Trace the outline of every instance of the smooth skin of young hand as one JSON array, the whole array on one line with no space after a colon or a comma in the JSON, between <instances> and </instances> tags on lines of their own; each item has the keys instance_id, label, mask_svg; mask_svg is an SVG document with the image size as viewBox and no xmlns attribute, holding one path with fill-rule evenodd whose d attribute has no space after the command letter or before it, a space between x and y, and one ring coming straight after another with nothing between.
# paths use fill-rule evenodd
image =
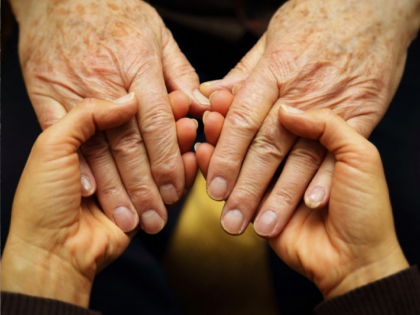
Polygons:
<instances>
[{"instance_id":1,"label":"smooth skin of young hand","mask_svg":"<svg viewBox=\"0 0 420 315\"><path fill-rule=\"evenodd\" d=\"M107 100L113 100L134 91L139 102L139 115L120 128L99 132L81 147L82 192L85 197L95 193L106 214L111 214L124 203L133 203L139 212L151 210L161 211L161 203L169 205L180 199L185 189L185 179L181 152L177 142L175 120L166 91L180 90L188 96L197 116L208 107L208 99L200 94L198 76L179 48L173 37L154 8L141 0L9 0L19 24L19 54L27 90L41 126L45 130L68 112L82 100L90 97ZM155 201L145 205L141 202L145 199Z\"/></svg>"},{"instance_id":2,"label":"smooth skin of young hand","mask_svg":"<svg viewBox=\"0 0 420 315\"><path fill-rule=\"evenodd\" d=\"M78 155L77 151L81 145L94 135L95 131L117 128L130 120L139 110L134 92L125 97L114 102L89 99L84 100L54 125L42 133L36 141L29 157L17 189L13 205L10 230L1 262L1 276L2 290L47 298L56 299L88 308L91 288L95 275L123 253L132 238L140 228L139 221L135 208L131 205L125 205L134 216L135 221L124 210L116 214L130 233L126 233L110 219L103 212L94 197L82 198ZM186 188L190 189L196 176L197 166L194 153L188 152L182 156L186 172ZM185 146L190 139L180 139L180 147ZM156 231L161 228L162 222L154 227ZM181 124L179 130L184 128Z\"/></svg>"},{"instance_id":3,"label":"smooth skin of young hand","mask_svg":"<svg viewBox=\"0 0 420 315\"><path fill-rule=\"evenodd\" d=\"M231 91L236 84L241 84L227 113L221 135L210 163L207 185L209 196L216 200L228 200L222 215L225 230L232 235L241 234L254 216L265 191L283 159L288 155L288 161L280 179L281 184L277 185L272 193L280 206L281 212L277 218L269 218L263 234L276 236L282 229L301 200L307 188L306 199L313 209L323 207L329 199L334 163L333 155L326 153L318 142L306 139L298 139L284 128L279 128L278 109L281 103L301 109L329 108L341 116L364 137L368 136L383 116L398 86L403 72L408 46L417 34L420 24L420 0L292 0L286 2L274 15L265 34L254 47L224 79L215 82L203 83L200 88L206 96L223 89ZM273 220L278 222L272 227Z\"/></svg>"},{"instance_id":4,"label":"smooth skin of young hand","mask_svg":"<svg viewBox=\"0 0 420 315\"><path fill-rule=\"evenodd\" d=\"M335 156L336 162L332 185L330 200L328 206L317 210L310 209L302 201L278 237L268 239L270 245L285 263L314 282L326 299L343 294L353 289L403 270L409 266L400 247L395 233L391 206L381 160L377 149L331 110L326 109L302 112L294 108L282 105L278 112L279 120L284 127L297 136L318 141ZM210 157L215 148L207 143L197 146L197 160L203 172L207 173ZM270 211L276 211L275 198L268 192L259 208L260 213L268 204ZM258 225L258 216L253 225Z\"/></svg>"}]
</instances>

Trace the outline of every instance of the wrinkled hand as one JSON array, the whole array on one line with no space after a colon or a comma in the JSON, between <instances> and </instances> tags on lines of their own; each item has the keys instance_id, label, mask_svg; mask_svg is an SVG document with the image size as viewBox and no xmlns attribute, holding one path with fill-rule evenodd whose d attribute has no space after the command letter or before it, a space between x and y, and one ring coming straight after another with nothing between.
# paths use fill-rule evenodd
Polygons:
<instances>
[{"instance_id":1,"label":"wrinkled hand","mask_svg":"<svg viewBox=\"0 0 420 315\"><path fill-rule=\"evenodd\" d=\"M277 236L284 227L306 191L305 203L312 208L322 208L329 199L334 163L333 155L325 153L324 148L315 141L297 138L280 125L277 112L281 104L303 109L314 108L329 108L341 116L364 137L368 136L384 114L396 90L403 72L407 48L414 37L420 24L420 1L374 0L323 1L291 0L281 7L273 17L266 33L255 46L223 80L201 84L201 91L208 96L221 89L234 90L235 96L226 117L221 135L210 162L207 185L209 196L216 200L227 200L221 216L222 227L230 234L241 234L256 215L256 211L269 184L284 159L288 155L284 168L271 193L256 218L254 228L260 236L270 237ZM213 100L221 91L211 96Z\"/></svg>"},{"instance_id":2,"label":"wrinkled hand","mask_svg":"<svg viewBox=\"0 0 420 315\"><path fill-rule=\"evenodd\" d=\"M269 244L285 263L314 282L326 298L334 297L407 268L408 264L396 237L387 187L380 156L376 148L330 110L326 109L313 111L300 112L295 108L282 106L277 113L283 127L298 136L320 141L337 159L332 182L331 197L328 206L314 211L301 202L278 237L269 239ZM206 135L212 142L217 140L224 119L217 113L211 113L205 116ZM206 177L214 146L209 143L196 146L197 161ZM259 209L261 212L270 197L271 186Z\"/></svg>"},{"instance_id":3,"label":"wrinkled hand","mask_svg":"<svg viewBox=\"0 0 420 315\"><path fill-rule=\"evenodd\" d=\"M98 133L83 146L81 155L82 191L84 196L92 195L96 191L98 199L108 217L112 218L115 210L121 207L134 206L140 216L146 211L153 210L166 221L166 205L172 204L179 200L185 191L184 169L176 135L175 120L167 94L166 86L171 90L180 90L187 94L195 108L201 108L196 98L199 81L196 73L179 49L170 32L154 9L144 2L136 0L120 1L77 0L71 1L42 0L31 1L13 0L12 4L20 27L19 53L27 89L41 125L44 130L53 124L83 99L89 97L112 100L134 91L140 103L137 117L120 128ZM155 232L149 225L146 219L143 223L147 232ZM187 115L188 103L182 114Z\"/></svg>"},{"instance_id":4,"label":"wrinkled hand","mask_svg":"<svg viewBox=\"0 0 420 315\"><path fill-rule=\"evenodd\" d=\"M93 197L82 198L78 156L77 149L95 133L95 128L102 130L120 126L134 116L138 109L136 99L131 92L131 98L114 102L86 99L55 124L41 134L34 145L18 186L13 205L11 226L2 260L2 270L1 274L2 290L60 300L87 307L94 276L102 269L121 255L138 229L126 234L111 220L106 216ZM187 188L191 187L196 176L197 166L194 153L188 152L183 157ZM126 225L138 226L139 219L134 208L129 208L130 213L119 212L119 219ZM181 135L189 131L187 125L180 120L177 124L179 142L181 147L193 144L190 138Z\"/></svg>"}]
</instances>

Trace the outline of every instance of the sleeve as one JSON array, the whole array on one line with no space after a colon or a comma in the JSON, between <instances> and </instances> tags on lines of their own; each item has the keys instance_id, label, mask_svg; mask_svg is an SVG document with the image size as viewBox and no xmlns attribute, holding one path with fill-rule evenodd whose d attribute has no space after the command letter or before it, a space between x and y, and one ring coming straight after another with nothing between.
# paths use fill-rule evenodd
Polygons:
<instances>
[{"instance_id":1,"label":"sleeve","mask_svg":"<svg viewBox=\"0 0 420 315\"><path fill-rule=\"evenodd\" d=\"M58 314L63 315L100 315L101 313L92 311L75 305L56 300L48 299L20 294L5 292L1 292L1 315L8 315L54 315Z\"/></svg>"},{"instance_id":2,"label":"sleeve","mask_svg":"<svg viewBox=\"0 0 420 315\"><path fill-rule=\"evenodd\" d=\"M380 315L409 315L420 314L420 275L417 266L412 267L390 276L379 280L323 302L315 308L316 315L330 315L334 314L347 315Z\"/></svg>"}]
</instances>

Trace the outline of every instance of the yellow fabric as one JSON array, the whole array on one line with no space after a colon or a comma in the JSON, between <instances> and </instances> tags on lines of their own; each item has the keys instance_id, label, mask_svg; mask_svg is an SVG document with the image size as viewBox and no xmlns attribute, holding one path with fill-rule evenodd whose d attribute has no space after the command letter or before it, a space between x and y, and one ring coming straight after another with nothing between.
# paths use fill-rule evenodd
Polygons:
<instances>
[{"instance_id":1,"label":"yellow fabric","mask_svg":"<svg viewBox=\"0 0 420 315\"><path fill-rule=\"evenodd\" d=\"M164 265L173 289L186 313L193 314L278 314L268 261L266 242L255 234L251 225L242 236L230 236L223 231L220 225L220 215L223 207L223 203L211 200L206 193L206 183L204 178L200 173L193 188L187 199L167 251L164 261Z\"/></svg>"}]
</instances>

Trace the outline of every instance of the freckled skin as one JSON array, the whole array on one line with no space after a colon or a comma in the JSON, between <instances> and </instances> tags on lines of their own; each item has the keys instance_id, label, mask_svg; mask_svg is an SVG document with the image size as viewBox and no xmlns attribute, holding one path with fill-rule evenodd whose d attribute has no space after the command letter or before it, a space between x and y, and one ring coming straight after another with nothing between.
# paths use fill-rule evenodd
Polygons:
<instances>
[{"instance_id":1,"label":"freckled skin","mask_svg":"<svg viewBox=\"0 0 420 315\"><path fill-rule=\"evenodd\" d=\"M151 39L156 38L165 39L167 30L157 13L148 4L134 0L124 1L124 6L119 6L111 1L75 1L55 0L46 1L30 14L25 21L20 21L21 31L19 50L25 80L27 84L30 96L36 110L39 96L52 97L63 105L67 111L74 107L82 98L91 97L114 99L129 90L130 84L145 62L138 62L143 56L145 61L156 51L161 51L162 43Z\"/></svg>"},{"instance_id":2,"label":"freckled skin","mask_svg":"<svg viewBox=\"0 0 420 315\"><path fill-rule=\"evenodd\" d=\"M401 19L403 10L400 4L405 2L389 1L386 6L380 1L332 1L326 2L320 1L294 0L288 2L279 9L273 17L267 32L266 54L271 58L271 71L276 77L279 87L279 95L286 103L303 108L329 107L334 109L346 119L367 115L374 125L385 112L398 86L403 70L408 45L415 37L420 22L414 11L410 19ZM353 106L361 101L365 102L365 106Z\"/></svg>"}]
</instances>

